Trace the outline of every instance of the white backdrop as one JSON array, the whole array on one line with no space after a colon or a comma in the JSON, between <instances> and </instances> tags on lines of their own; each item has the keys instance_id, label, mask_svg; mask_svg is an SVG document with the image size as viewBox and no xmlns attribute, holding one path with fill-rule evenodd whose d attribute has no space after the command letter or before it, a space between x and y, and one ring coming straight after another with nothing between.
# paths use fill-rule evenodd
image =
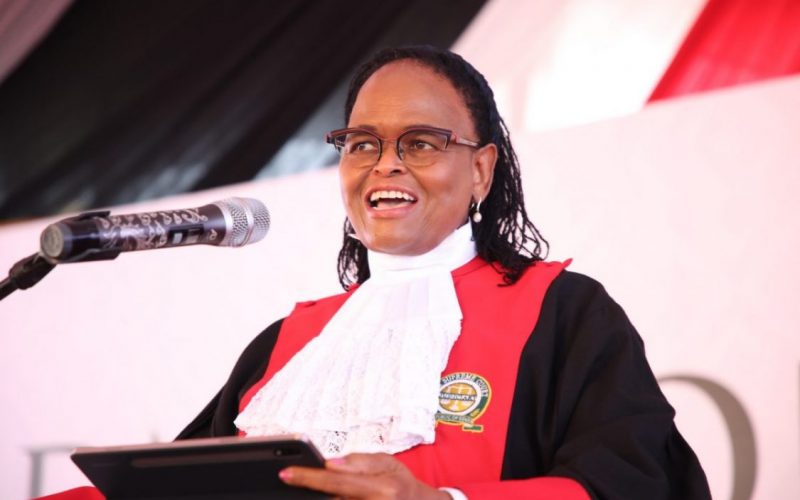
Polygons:
<instances>
[{"instance_id":1,"label":"white backdrop","mask_svg":"<svg viewBox=\"0 0 800 500\"><path fill-rule=\"evenodd\" d=\"M495 93L501 114L512 131L536 132L588 123L639 111L652 93L707 0L589 0L490 0L456 43L454 49L487 76Z\"/></svg>"},{"instance_id":2,"label":"white backdrop","mask_svg":"<svg viewBox=\"0 0 800 500\"><path fill-rule=\"evenodd\" d=\"M747 467L756 466L754 499L800 498L800 379L800 321L795 311L799 289L800 203L796 194L800 184L800 77L760 85L661 104L635 115L571 129L513 137L521 159L529 212L552 244L551 259L576 258L571 269L597 277L624 307L645 339L651 363L658 377L689 376L710 380L726 388L744 408L755 433L755 456L733 459L732 443L746 441L746 435L729 436L722 411L695 385L671 381L662 385L677 409L679 426L704 463L715 498L731 498L735 480L747 480ZM232 195L260 197L273 212L273 229L263 242L243 249L191 248L124 254L114 261L59 266L36 287L13 294L0 303L0 427L3 433L0 443L1 498L25 499L35 479L44 494L84 482L60 448L89 444L105 445L171 439L201 408L223 382L238 353L258 331L290 310L293 302L338 292L334 265L343 217L335 169L320 172L237 186L115 209L115 213L196 206ZM0 270L37 249L39 234L47 219L0 227ZM33 454L42 448L39 476L34 477Z\"/></svg>"}]
</instances>

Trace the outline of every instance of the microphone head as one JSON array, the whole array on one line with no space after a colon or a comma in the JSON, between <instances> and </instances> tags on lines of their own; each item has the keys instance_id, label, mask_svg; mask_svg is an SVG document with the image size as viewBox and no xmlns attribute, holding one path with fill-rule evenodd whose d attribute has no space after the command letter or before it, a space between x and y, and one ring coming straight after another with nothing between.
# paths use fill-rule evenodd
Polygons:
<instances>
[{"instance_id":1,"label":"microphone head","mask_svg":"<svg viewBox=\"0 0 800 500\"><path fill-rule=\"evenodd\" d=\"M222 211L226 224L225 236L218 246L230 246L237 247L257 242L265 237L270 227L270 214L266 207L261 201L250 198L241 198L235 197L212 203Z\"/></svg>"}]
</instances>

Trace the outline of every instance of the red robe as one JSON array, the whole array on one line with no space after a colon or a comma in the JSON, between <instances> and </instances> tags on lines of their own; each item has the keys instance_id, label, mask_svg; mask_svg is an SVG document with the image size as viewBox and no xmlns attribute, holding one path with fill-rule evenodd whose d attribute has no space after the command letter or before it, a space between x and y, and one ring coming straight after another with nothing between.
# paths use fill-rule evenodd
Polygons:
<instances>
[{"instance_id":1,"label":"red robe","mask_svg":"<svg viewBox=\"0 0 800 500\"><path fill-rule=\"evenodd\" d=\"M463 315L462 331L453 348L442 379L435 443L419 446L395 455L420 479L431 485L457 487L472 500L510 498L578 500L590 498L710 499L707 481L697 458L673 425L674 412L661 392L645 358L642 341L624 313L596 281L564 270L564 263L539 263L528 269L516 284L502 287L502 276L490 265L478 258L452 272ZM252 396L300 349L318 333L348 297L348 293L297 305L291 315L269 327L245 349L222 390L180 435L179 439L237 434L233 421Z\"/></svg>"}]
</instances>

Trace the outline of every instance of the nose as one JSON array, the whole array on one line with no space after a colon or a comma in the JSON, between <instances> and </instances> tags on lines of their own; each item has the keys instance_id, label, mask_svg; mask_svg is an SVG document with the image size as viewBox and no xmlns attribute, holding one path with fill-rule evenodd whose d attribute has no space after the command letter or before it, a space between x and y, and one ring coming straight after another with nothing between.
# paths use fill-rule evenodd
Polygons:
<instances>
[{"instance_id":1,"label":"nose","mask_svg":"<svg viewBox=\"0 0 800 500\"><path fill-rule=\"evenodd\" d=\"M384 141L382 145L380 158L374 166L372 171L380 175L393 175L403 173L406 171L405 163L401 160L398 152L396 143L392 141Z\"/></svg>"}]
</instances>

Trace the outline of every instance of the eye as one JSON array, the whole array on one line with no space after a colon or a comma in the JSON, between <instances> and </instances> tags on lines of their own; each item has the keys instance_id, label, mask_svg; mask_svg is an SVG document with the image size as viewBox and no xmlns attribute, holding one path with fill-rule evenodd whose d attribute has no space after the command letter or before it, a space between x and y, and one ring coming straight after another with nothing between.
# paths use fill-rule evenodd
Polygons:
<instances>
[{"instance_id":1,"label":"eye","mask_svg":"<svg viewBox=\"0 0 800 500\"><path fill-rule=\"evenodd\" d=\"M349 148L350 152L361 151L365 152L368 151L372 151L377 149L376 145L372 142L368 141L360 141L362 142L353 143Z\"/></svg>"},{"instance_id":2,"label":"eye","mask_svg":"<svg viewBox=\"0 0 800 500\"><path fill-rule=\"evenodd\" d=\"M407 149L420 150L432 150L437 149L436 146L430 143L423 140L415 140L414 142L408 145Z\"/></svg>"},{"instance_id":3,"label":"eye","mask_svg":"<svg viewBox=\"0 0 800 500\"><path fill-rule=\"evenodd\" d=\"M366 154L376 152L378 149L377 139L368 134L360 133L351 133L346 136L343 142L343 150L349 154Z\"/></svg>"},{"instance_id":4,"label":"eye","mask_svg":"<svg viewBox=\"0 0 800 500\"><path fill-rule=\"evenodd\" d=\"M401 144L403 150L415 154L420 154L431 153L443 150L446 144L447 137L434 132L424 131L411 131L402 137Z\"/></svg>"}]
</instances>

